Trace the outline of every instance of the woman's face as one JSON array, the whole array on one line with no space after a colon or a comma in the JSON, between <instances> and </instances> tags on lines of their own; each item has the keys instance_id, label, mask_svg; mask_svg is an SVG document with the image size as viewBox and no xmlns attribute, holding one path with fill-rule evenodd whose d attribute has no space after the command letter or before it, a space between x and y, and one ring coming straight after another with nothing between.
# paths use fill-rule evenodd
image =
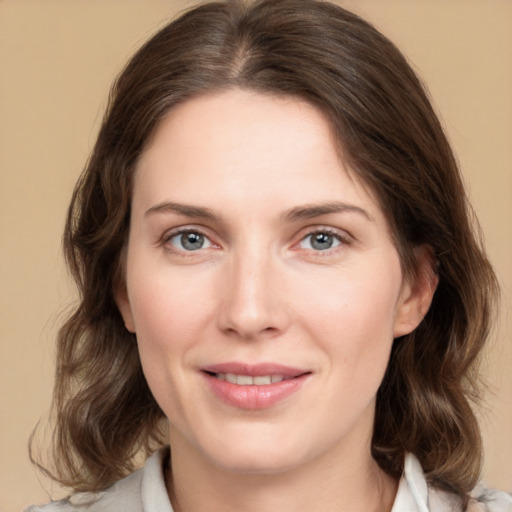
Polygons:
<instances>
[{"instance_id":1,"label":"woman's face","mask_svg":"<svg viewBox=\"0 0 512 512\"><path fill-rule=\"evenodd\" d=\"M173 449L230 471L262 473L284 471L329 456L345 456L361 449L369 453L376 393L385 371L394 337L410 332L422 318L416 286L405 283L384 215L375 200L352 173L343 166L328 125L321 113L309 104L293 98L278 98L239 89L195 98L176 107L161 124L141 158L135 180L126 268L126 293L120 293L117 299L128 329L136 333L144 372L150 388L170 423L170 441Z\"/></svg>"}]
</instances>

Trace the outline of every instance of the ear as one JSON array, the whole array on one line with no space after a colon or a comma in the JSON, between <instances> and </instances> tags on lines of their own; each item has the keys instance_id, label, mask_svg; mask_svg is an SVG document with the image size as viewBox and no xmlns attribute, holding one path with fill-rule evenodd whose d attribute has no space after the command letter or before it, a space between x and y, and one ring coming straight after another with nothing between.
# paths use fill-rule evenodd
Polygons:
<instances>
[{"instance_id":1,"label":"ear","mask_svg":"<svg viewBox=\"0 0 512 512\"><path fill-rule=\"evenodd\" d=\"M399 337L411 333L421 322L429 310L439 279L435 267L435 259L432 248L426 244L415 248L414 253L416 261L416 270L415 274L404 282L401 294L397 307L394 328L394 338Z\"/></svg>"},{"instance_id":2,"label":"ear","mask_svg":"<svg viewBox=\"0 0 512 512\"><path fill-rule=\"evenodd\" d=\"M127 330L132 333L135 333L135 326L133 318L132 310L127 291L125 283L122 283L118 288L115 293L115 301L123 319Z\"/></svg>"}]
</instances>

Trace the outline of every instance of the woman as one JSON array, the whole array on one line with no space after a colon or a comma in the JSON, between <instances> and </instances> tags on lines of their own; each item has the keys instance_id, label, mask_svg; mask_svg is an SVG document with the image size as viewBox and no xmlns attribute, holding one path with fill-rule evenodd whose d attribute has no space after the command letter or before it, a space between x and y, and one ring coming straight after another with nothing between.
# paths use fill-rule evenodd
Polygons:
<instances>
[{"instance_id":1,"label":"woman","mask_svg":"<svg viewBox=\"0 0 512 512\"><path fill-rule=\"evenodd\" d=\"M496 287L494 275L472 227L467 201L452 151L420 83L398 50L369 24L335 5L307 0L208 3L190 11L157 33L131 60L115 84L95 149L73 196L65 233L66 256L81 293L80 306L60 331L55 396L55 478L78 493L66 500L40 510L207 511L211 510L380 511L511 510L510 496L476 488L481 464L481 437L468 400L477 394L476 364L488 332ZM140 456L152 453L142 470L132 473Z\"/></svg>"}]
</instances>

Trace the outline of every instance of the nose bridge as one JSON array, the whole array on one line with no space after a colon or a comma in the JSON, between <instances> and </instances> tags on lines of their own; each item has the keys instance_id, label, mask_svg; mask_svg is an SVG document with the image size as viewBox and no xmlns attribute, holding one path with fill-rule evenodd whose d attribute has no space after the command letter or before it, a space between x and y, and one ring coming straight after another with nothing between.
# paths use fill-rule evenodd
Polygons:
<instances>
[{"instance_id":1,"label":"nose bridge","mask_svg":"<svg viewBox=\"0 0 512 512\"><path fill-rule=\"evenodd\" d=\"M272 255L270 249L254 239L234 250L225 275L225 281L224 299L221 314L221 328L236 334L243 338L250 339L265 333L276 333L283 329L286 323L284 301L279 292L279 271L277 258Z\"/></svg>"}]
</instances>

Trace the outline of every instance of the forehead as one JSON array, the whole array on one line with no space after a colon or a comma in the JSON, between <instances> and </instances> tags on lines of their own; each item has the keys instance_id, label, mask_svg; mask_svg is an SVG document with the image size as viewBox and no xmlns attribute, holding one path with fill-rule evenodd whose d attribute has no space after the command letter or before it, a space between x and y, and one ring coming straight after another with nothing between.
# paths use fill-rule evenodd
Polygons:
<instances>
[{"instance_id":1,"label":"forehead","mask_svg":"<svg viewBox=\"0 0 512 512\"><path fill-rule=\"evenodd\" d=\"M363 201L376 207L376 202L357 176L343 162L343 154L334 136L329 122L321 111L305 101L292 97L273 96L244 90L236 89L199 96L176 106L160 124L139 160L135 184L135 196L145 195L145 202L170 199L165 195L180 195L179 201L210 202L229 200L231 204L274 199L284 206L294 207L293 202L304 203L331 200L349 200L353 202Z\"/></svg>"},{"instance_id":2,"label":"forehead","mask_svg":"<svg viewBox=\"0 0 512 512\"><path fill-rule=\"evenodd\" d=\"M239 157L250 156L255 157L251 150L258 148L267 150L259 155L258 161L266 156L273 158L280 157L285 158L287 145L291 144L310 149L313 145L322 146L330 151L337 146L328 121L321 111L305 101L295 97L278 96L234 88L219 92L208 93L194 97L175 106L158 126L146 147L140 160L144 163L151 159L156 150L162 153L162 145L168 146L167 156L177 149L184 150L201 148L200 153L190 153L185 156L189 159L212 151L218 157L222 154L233 157L235 147ZM178 156L175 152L173 159Z\"/></svg>"}]
</instances>

